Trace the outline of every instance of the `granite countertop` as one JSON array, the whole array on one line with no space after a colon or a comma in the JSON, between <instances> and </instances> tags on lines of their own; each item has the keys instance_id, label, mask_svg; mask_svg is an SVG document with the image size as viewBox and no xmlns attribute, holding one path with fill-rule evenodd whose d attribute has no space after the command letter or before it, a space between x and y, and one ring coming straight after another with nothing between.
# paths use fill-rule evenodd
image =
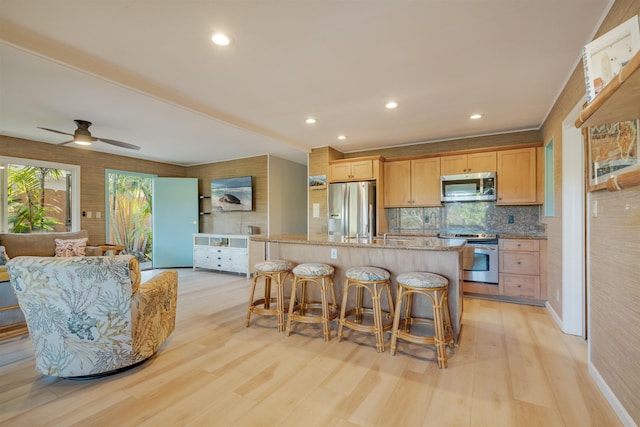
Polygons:
<instances>
[{"instance_id":1,"label":"granite countertop","mask_svg":"<svg viewBox=\"0 0 640 427\"><path fill-rule=\"evenodd\" d=\"M411 232L398 232L400 233L390 232L386 234L388 236L412 238L431 237L437 237L440 233L447 234L478 234L482 233L487 234L494 234L501 239L533 239L546 240L547 238L546 232L542 231L510 231L506 232L497 230L472 230L450 229L442 229L444 230L423 233Z\"/></svg>"},{"instance_id":2,"label":"granite countertop","mask_svg":"<svg viewBox=\"0 0 640 427\"><path fill-rule=\"evenodd\" d=\"M466 240L462 239L441 239L434 236L417 235L411 236L389 237L385 240L381 237L376 237L371 240L366 238L339 240L334 240L328 237L314 237L308 238L303 235L278 235L274 236L251 236L251 240L257 241L317 245L322 246L360 247L365 248L396 249L422 250L435 251L459 251L463 250L466 244Z\"/></svg>"}]
</instances>

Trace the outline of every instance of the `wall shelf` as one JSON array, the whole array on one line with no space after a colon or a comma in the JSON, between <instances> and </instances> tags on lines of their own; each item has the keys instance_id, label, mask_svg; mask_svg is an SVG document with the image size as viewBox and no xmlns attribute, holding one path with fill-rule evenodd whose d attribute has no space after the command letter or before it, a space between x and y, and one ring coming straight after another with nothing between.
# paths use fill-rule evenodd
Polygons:
<instances>
[{"instance_id":1,"label":"wall shelf","mask_svg":"<svg viewBox=\"0 0 640 427\"><path fill-rule=\"evenodd\" d=\"M598 125L636 119L640 117L640 52L637 52L625 67L622 68L616 78L607 84L599 94L581 112L574 125L579 128L590 127Z\"/></svg>"},{"instance_id":2,"label":"wall shelf","mask_svg":"<svg viewBox=\"0 0 640 427\"><path fill-rule=\"evenodd\" d=\"M582 128L591 127L607 123L613 123L630 120L640 119L640 52L637 52L627 65L623 67L615 79L608 83L592 102L583 109L575 123L575 127ZM606 184L607 191L619 191L623 189L640 185L640 170L635 170L610 178Z\"/></svg>"}]
</instances>

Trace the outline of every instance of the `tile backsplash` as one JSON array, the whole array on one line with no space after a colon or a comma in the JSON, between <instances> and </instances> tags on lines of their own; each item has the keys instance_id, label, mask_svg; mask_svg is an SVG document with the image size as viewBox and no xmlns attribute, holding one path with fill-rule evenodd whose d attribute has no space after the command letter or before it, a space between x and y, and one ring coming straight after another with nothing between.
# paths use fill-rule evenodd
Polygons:
<instances>
[{"instance_id":1,"label":"tile backsplash","mask_svg":"<svg viewBox=\"0 0 640 427\"><path fill-rule=\"evenodd\" d=\"M389 208L385 210L387 215L389 232L414 234L444 232L477 232L502 233L539 233L544 231L544 224L540 224L540 206L498 206L493 202L460 202L458 203L445 203L443 207L423 208Z\"/></svg>"}]
</instances>

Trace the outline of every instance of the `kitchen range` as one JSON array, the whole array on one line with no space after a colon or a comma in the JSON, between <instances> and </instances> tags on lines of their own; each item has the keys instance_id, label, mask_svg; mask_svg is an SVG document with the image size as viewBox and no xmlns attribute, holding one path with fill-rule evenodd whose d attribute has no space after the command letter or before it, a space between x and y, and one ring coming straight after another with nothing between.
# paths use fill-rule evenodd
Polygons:
<instances>
[{"instance_id":1,"label":"kitchen range","mask_svg":"<svg viewBox=\"0 0 640 427\"><path fill-rule=\"evenodd\" d=\"M467 240L467 246L473 248L473 265L464 267L464 280L467 282L477 282L498 285L499 281L498 264L499 266L498 249L498 240L497 235L480 233L474 234L452 233L440 233L437 237L444 238L455 238Z\"/></svg>"}]
</instances>

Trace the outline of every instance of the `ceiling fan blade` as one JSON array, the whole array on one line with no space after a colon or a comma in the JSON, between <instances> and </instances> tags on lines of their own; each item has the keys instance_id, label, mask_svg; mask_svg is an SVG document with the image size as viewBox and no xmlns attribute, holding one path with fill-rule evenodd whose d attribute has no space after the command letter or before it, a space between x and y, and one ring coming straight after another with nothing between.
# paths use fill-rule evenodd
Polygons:
<instances>
[{"instance_id":1,"label":"ceiling fan blade","mask_svg":"<svg viewBox=\"0 0 640 427\"><path fill-rule=\"evenodd\" d=\"M73 140L70 140L68 141L56 144L57 145L63 145L68 144L74 142Z\"/></svg>"},{"instance_id":2,"label":"ceiling fan blade","mask_svg":"<svg viewBox=\"0 0 640 427\"><path fill-rule=\"evenodd\" d=\"M98 140L112 145L135 150L140 150L140 147L135 145L115 140L109 139L99 138L95 138Z\"/></svg>"},{"instance_id":3,"label":"ceiling fan blade","mask_svg":"<svg viewBox=\"0 0 640 427\"><path fill-rule=\"evenodd\" d=\"M56 130L48 128L42 127L37 127L40 129L48 131L65 135L73 136L73 134Z\"/></svg>"}]
</instances>

